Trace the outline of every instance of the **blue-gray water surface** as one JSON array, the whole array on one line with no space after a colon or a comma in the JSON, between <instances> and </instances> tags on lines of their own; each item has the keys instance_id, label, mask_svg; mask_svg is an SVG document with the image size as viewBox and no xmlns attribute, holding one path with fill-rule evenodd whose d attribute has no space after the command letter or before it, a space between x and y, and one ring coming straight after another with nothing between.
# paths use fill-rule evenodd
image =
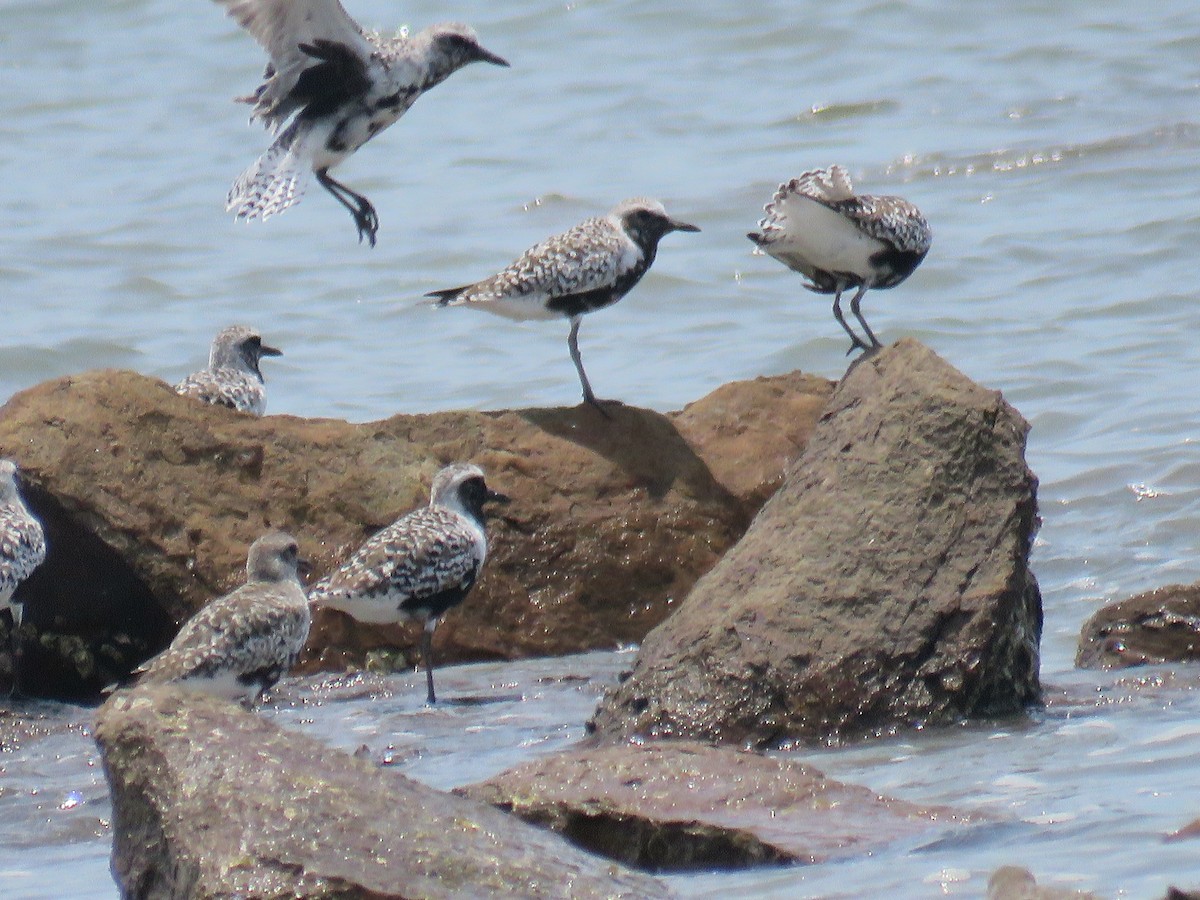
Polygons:
<instances>
[{"instance_id":1,"label":"blue-gray water surface","mask_svg":"<svg viewBox=\"0 0 1200 900\"><path fill-rule=\"evenodd\" d=\"M1052 703L1036 721L926 732L841 750L795 752L832 774L908 799L984 808L1012 822L855 862L672 881L681 892L705 896L981 896L989 869L1008 862L1029 865L1045 880L1130 898L1160 895L1170 881L1200 886L1196 845L1162 838L1200 815L1200 676L1185 666L1122 678L1072 671L1079 626L1103 602L1166 583L1200 580L1200 404L1194 260L1200 236L1196 173L1200 157L1200 4L1185 0L1133 5L1112 0L946 4L921 0L713 2L345 2L365 26L386 28L462 18L514 67L471 66L439 87L337 172L374 201L382 222L375 250L356 244L350 218L319 188L282 217L246 226L223 211L227 186L270 140L230 98L255 86L263 61L258 47L211 3L158 0L0 0L0 398L50 377L111 365L173 380L203 365L212 332L235 321L257 325L287 356L266 362L270 412L367 420L402 412L577 403L578 385L565 348L566 323L514 323L468 309L432 310L421 295L487 275L539 239L634 194L654 195L703 232L668 236L653 270L626 300L585 321L580 342L597 394L660 409L676 408L727 381L799 368L833 378L843 371L846 342L826 302L744 239L777 183L815 165L845 164L863 190L907 195L925 211L936 232L931 256L902 287L869 294L864 307L882 339L916 336L981 383L1002 390L1032 423L1028 458L1039 479L1043 523L1033 562L1046 599L1042 670ZM395 679L385 697L269 708L288 724L340 742L350 722L363 743L418 748L394 764L439 787L472 780L577 737L599 691L628 658L614 655L454 670L464 690L512 692L510 705L424 711L417 679ZM84 710L47 706L40 731L0 755L0 896L110 898L108 802Z\"/></svg>"}]
</instances>

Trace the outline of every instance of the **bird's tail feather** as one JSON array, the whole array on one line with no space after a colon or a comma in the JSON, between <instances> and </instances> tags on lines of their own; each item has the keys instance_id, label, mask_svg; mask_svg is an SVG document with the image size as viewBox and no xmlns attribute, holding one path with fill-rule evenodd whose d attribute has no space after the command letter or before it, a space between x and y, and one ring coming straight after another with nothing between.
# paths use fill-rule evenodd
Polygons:
<instances>
[{"instance_id":1,"label":"bird's tail feather","mask_svg":"<svg viewBox=\"0 0 1200 900\"><path fill-rule=\"evenodd\" d=\"M311 162L302 138L298 139L298 131L294 125L284 131L260 157L239 177L230 190L227 199L227 210L234 212L238 220L266 219L286 209L300 200L304 192L308 175L311 170Z\"/></svg>"}]
</instances>

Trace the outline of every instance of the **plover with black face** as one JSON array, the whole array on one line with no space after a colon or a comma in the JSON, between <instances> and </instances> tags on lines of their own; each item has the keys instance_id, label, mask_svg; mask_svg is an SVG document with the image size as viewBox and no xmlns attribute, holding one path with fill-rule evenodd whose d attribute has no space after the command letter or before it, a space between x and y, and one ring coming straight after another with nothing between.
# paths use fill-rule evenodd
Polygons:
<instances>
[{"instance_id":1,"label":"plover with black face","mask_svg":"<svg viewBox=\"0 0 1200 900\"><path fill-rule=\"evenodd\" d=\"M852 341L851 349L867 350L882 346L859 310L864 294L871 288L890 288L903 282L926 257L932 241L931 227L916 206L901 197L856 195L846 169L836 165L825 169L809 171L781 185L765 208L766 216L759 222L760 231L747 234L756 246L809 279L804 286L815 293L834 294L833 313ZM858 288L849 304L864 331L869 345L849 327L839 306L843 290Z\"/></svg>"},{"instance_id":2,"label":"plover with black face","mask_svg":"<svg viewBox=\"0 0 1200 900\"><path fill-rule=\"evenodd\" d=\"M698 232L700 228L672 218L658 200L635 198L620 203L605 216L591 218L532 247L501 272L470 285L430 292L440 306L470 305L516 320L566 318L571 322L567 345L582 386L584 401L604 413L593 392L585 372L578 347L578 331L583 316L616 303L637 284L655 260L659 241L673 231Z\"/></svg>"},{"instance_id":3,"label":"plover with black face","mask_svg":"<svg viewBox=\"0 0 1200 900\"><path fill-rule=\"evenodd\" d=\"M487 557L485 503L508 502L508 498L487 488L483 471L476 465L454 464L439 470L432 483L430 505L409 513L375 534L339 568L312 588L311 603L343 611L362 623L390 624L417 619L424 624L421 649L427 678L427 702L435 704L431 638L444 613L461 603L472 588Z\"/></svg>"},{"instance_id":4,"label":"plover with black face","mask_svg":"<svg viewBox=\"0 0 1200 900\"><path fill-rule=\"evenodd\" d=\"M311 621L309 605L299 577L300 558L297 540L284 532L271 532L255 540L248 552L246 585L212 601L186 622L168 648L139 669L141 685L170 683L226 699L252 703L294 665L306 641Z\"/></svg>"},{"instance_id":5,"label":"plover with black face","mask_svg":"<svg viewBox=\"0 0 1200 900\"><path fill-rule=\"evenodd\" d=\"M460 23L436 24L410 37L405 32L391 38L363 30L336 0L215 0L256 39L271 57L262 83L253 94L239 99L253 105L251 119L261 119L278 136L268 150L238 178L227 196L227 208L241 220L266 219L300 201L309 171L328 192L352 214L361 241L365 237L374 247L379 222L371 201L337 181L328 173L376 135L397 121L421 95L467 64L479 61L507 67L507 61L482 47L474 30Z\"/></svg>"},{"instance_id":6,"label":"plover with black face","mask_svg":"<svg viewBox=\"0 0 1200 900\"><path fill-rule=\"evenodd\" d=\"M256 330L243 326L230 326L217 334L211 345L208 368L187 377L175 386L176 393L211 404L223 406L261 416L265 413L266 397L265 383L260 368L260 362L263 356L281 356L283 351L263 344L261 336Z\"/></svg>"},{"instance_id":7,"label":"plover with black face","mask_svg":"<svg viewBox=\"0 0 1200 900\"><path fill-rule=\"evenodd\" d=\"M0 610L10 609L15 627L21 624L22 604L13 602L15 589L46 559L46 544L42 525L29 511L18 491L16 480L18 467L11 459L0 459Z\"/></svg>"}]
</instances>

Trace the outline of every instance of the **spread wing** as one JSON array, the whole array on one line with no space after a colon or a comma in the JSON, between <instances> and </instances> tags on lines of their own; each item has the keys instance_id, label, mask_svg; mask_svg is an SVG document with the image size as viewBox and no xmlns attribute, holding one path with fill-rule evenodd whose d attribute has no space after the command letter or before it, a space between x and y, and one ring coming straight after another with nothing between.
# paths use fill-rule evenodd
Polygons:
<instances>
[{"instance_id":1,"label":"spread wing","mask_svg":"<svg viewBox=\"0 0 1200 900\"><path fill-rule=\"evenodd\" d=\"M275 128L299 105L288 101L303 71L322 62L322 52L327 56L333 47L346 48L346 55L358 59L364 68L375 48L363 31L337 0L215 0L267 50L270 60L263 83L253 95L241 99L254 104L253 116L263 118Z\"/></svg>"}]
</instances>

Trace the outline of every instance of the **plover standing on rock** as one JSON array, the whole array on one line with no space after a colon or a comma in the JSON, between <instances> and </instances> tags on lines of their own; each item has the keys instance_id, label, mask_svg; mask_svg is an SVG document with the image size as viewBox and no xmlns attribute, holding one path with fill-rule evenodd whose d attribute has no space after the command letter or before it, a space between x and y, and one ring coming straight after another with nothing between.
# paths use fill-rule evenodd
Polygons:
<instances>
[{"instance_id":1,"label":"plover standing on rock","mask_svg":"<svg viewBox=\"0 0 1200 900\"><path fill-rule=\"evenodd\" d=\"M315 606L325 606L343 611L362 623L391 624L415 619L424 622L421 648L427 679L427 702L435 703L431 641L434 630L445 612L463 602L474 584L487 556L484 505L490 502L508 502L508 498L487 488L483 471L476 465L456 464L441 469L432 481L430 505L409 513L373 536L338 569L314 587L309 598Z\"/></svg>"},{"instance_id":2,"label":"plover standing on rock","mask_svg":"<svg viewBox=\"0 0 1200 900\"><path fill-rule=\"evenodd\" d=\"M240 219L267 218L300 201L308 172L352 214L361 241L365 236L374 247L378 228L377 212L367 198L335 180L329 172L376 135L397 121L421 95L467 64L479 61L507 67L507 61L482 47L473 29L460 23L436 24L410 37L406 33L389 38L362 29L336 0L216 0L257 40L270 56L263 83L249 96L238 99L253 105L251 117L261 119L274 132L280 132L270 148L238 178L227 196L227 207Z\"/></svg>"},{"instance_id":3,"label":"plover standing on rock","mask_svg":"<svg viewBox=\"0 0 1200 900\"><path fill-rule=\"evenodd\" d=\"M851 179L842 167L835 165L826 169L809 171L781 186L765 208L766 216L758 223L761 230L747 235L762 250L809 279L805 287L817 293L834 294L833 313L853 342L850 350L879 348L880 343L859 311L863 296L870 288L888 288L902 283L928 254L932 238L930 226L916 206L903 198L892 196L854 195ZM850 302L851 311L864 329L869 345L848 326L840 307L841 293L851 287L858 288Z\"/></svg>"},{"instance_id":4,"label":"plover standing on rock","mask_svg":"<svg viewBox=\"0 0 1200 900\"><path fill-rule=\"evenodd\" d=\"M309 605L299 577L299 550L296 540L284 532L271 532L255 540L248 552L246 584L209 603L185 624L167 649L139 669L142 684L171 683L231 700L253 702L294 665L306 641L311 621Z\"/></svg>"},{"instance_id":5,"label":"plover standing on rock","mask_svg":"<svg viewBox=\"0 0 1200 900\"><path fill-rule=\"evenodd\" d=\"M584 370L578 346L578 332L583 315L615 304L639 282L656 258L658 243L665 235L675 231L698 232L700 228L671 218L658 200L638 198L623 201L603 217L590 218L563 233L553 236L533 247L502 271L474 284L428 293L442 306L470 305L516 320L569 318L568 348L582 385L584 401L604 413L594 394Z\"/></svg>"},{"instance_id":6,"label":"plover standing on rock","mask_svg":"<svg viewBox=\"0 0 1200 900\"><path fill-rule=\"evenodd\" d=\"M282 356L282 351L263 344L261 335L253 329L243 326L230 326L217 334L211 345L208 368L190 375L174 387L178 394L215 405L219 405L261 416L265 413L266 395L264 380L259 367L262 356Z\"/></svg>"},{"instance_id":7,"label":"plover standing on rock","mask_svg":"<svg viewBox=\"0 0 1200 900\"><path fill-rule=\"evenodd\" d=\"M19 493L16 482L17 466L12 460L0 459L0 610L11 609L14 626L20 626L22 604L12 602L15 589L45 560L46 547L43 529L40 523L29 511Z\"/></svg>"}]
</instances>

